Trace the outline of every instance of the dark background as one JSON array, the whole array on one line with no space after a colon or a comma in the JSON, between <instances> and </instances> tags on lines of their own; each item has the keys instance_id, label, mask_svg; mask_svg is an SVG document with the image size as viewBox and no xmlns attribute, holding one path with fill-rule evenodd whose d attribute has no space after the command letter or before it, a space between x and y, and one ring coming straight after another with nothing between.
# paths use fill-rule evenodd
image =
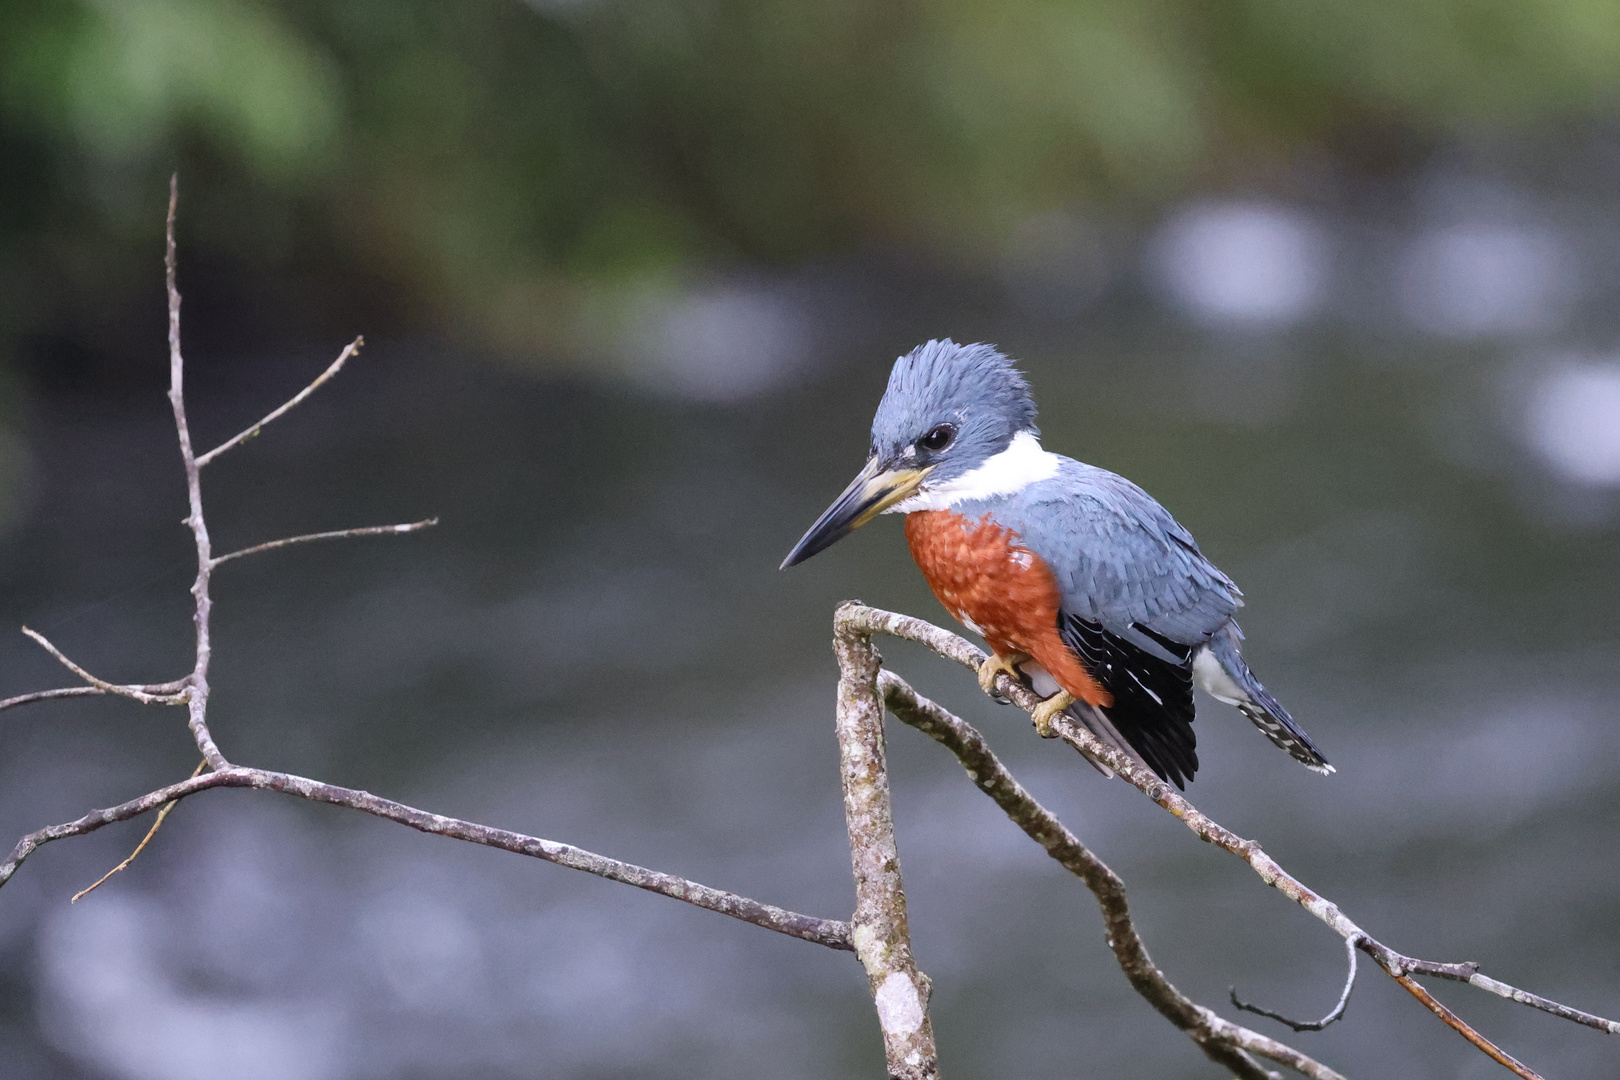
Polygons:
<instances>
[{"instance_id":1,"label":"dark background","mask_svg":"<svg viewBox=\"0 0 1620 1080\"><path fill-rule=\"evenodd\" d=\"M786 575L778 560L858 465L891 358L930 336L996 341L1022 361L1038 394L1046 446L1124 473L1158 496L1247 591L1248 657L1340 769L1328 780L1303 771L1228 708L1202 701L1198 805L1266 849L1395 948L1439 959L1479 959L1494 976L1610 1016L1620 1013L1620 747L1615 612L1620 600L1620 7L1573 1L911 3L336 0L0 1L0 625L32 625L103 677L156 682L190 669L190 542L167 402L160 250L166 177L177 169L192 429L210 447L300 388L359 332L369 345L333 385L204 476L218 550L292 533L440 516L436 531L268 554L217 574L214 728L227 755L594 849L828 917L852 905L831 731L830 611L847 596L943 620L888 519ZM0 895L0 1078L858 1077L876 1075L881 1053L864 979L852 959L578 874L268 795L222 791L183 804L134 867L73 908L65 901L131 850L143 823L42 849ZM899 841L945 1069L950 1077L1207 1077L1218 1072L1130 991L1105 948L1094 904L920 735L891 733ZM1302 1016L1327 1010L1343 976L1339 941L1241 866L979 694L969 673L890 644L892 665L983 728L1029 786L1124 875L1150 949L1177 986L1218 1007L1228 988ZM179 712L80 699L0 713L0 835L13 836L180 778L196 761ZM1356 1077L1490 1077L1501 1073L1384 978L1367 974L1341 1025L1289 1040ZM1438 994L1549 1077L1613 1073L1610 1038L1444 983ZM19 635L0 637L0 697L64 682L51 660Z\"/></svg>"}]
</instances>

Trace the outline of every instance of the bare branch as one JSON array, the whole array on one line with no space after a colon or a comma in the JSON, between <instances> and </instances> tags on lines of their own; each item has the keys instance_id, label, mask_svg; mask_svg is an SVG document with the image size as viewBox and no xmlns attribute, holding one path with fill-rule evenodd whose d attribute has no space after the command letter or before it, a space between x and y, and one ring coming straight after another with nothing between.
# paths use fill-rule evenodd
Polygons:
<instances>
[{"instance_id":1,"label":"bare branch","mask_svg":"<svg viewBox=\"0 0 1620 1080\"><path fill-rule=\"evenodd\" d=\"M65 690L44 691L34 695L26 695L0 704L0 708L48 697L77 696L90 693L107 694L128 697L146 704L185 704L186 680L179 680L171 683L152 685L111 683L92 674L66 656L41 634L25 626L21 633L35 641L63 665L90 685L80 690L78 694L71 694Z\"/></svg>"},{"instance_id":2,"label":"bare branch","mask_svg":"<svg viewBox=\"0 0 1620 1080\"><path fill-rule=\"evenodd\" d=\"M96 686L79 686L74 687L54 689L24 694L0 700L0 711L14 707L39 701L71 697L103 695L107 692Z\"/></svg>"},{"instance_id":3,"label":"bare branch","mask_svg":"<svg viewBox=\"0 0 1620 1080\"><path fill-rule=\"evenodd\" d=\"M211 564L215 567L238 558L293 545L315 542L362 537L409 533L436 526L439 522L439 518L429 518L421 521L405 524L356 528L295 536L259 544L214 558Z\"/></svg>"},{"instance_id":4,"label":"bare branch","mask_svg":"<svg viewBox=\"0 0 1620 1080\"><path fill-rule=\"evenodd\" d=\"M849 605L842 605L835 615L834 649L840 670L836 715L845 811L856 889L856 908L852 920L855 951L867 973L884 1040L888 1071L893 1080L938 1080L937 1052L928 1007L932 984L917 967L911 951L906 903L894 830L883 733L884 704L879 694L880 658L861 628L844 618Z\"/></svg>"},{"instance_id":5,"label":"bare branch","mask_svg":"<svg viewBox=\"0 0 1620 1080\"><path fill-rule=\"evenodd\" d=\"M671 875L599 855L574 846L431 813L359 790L349 789L283 773L233 766L166 786L118 806L92 811L77 820L39 830L21 838L7 861L0 863L0 886L4 885L27 857L44 844L59 839L91 833L107 825L128 820L211 788L248 788L278 792L311 801L351 808L425 832L533 857L661 894L780 933L840 950L855 951L851 924L797 913Z\"/></svg>"},{"instance_id":6,"label":"bare branch","mask_svg":"<svg viewBox=\"0 0 1620 1080\"><path fill-rule=\"evenodd\" d=\"M1544 1080L1540 1075L1507 1054L1428 993L1428 991L1409 976L1400 974L1395 979L1415 997L1474 1046L1524 1080Z\"/></svg>"},{"instance_id":7,"label":"bare branch","mask_svg":"<svg viewBox=\"0 0 1620 1080\"><path fill-rule=\"evenodd\" d=\"M1253 1055L1279 1063L1312 1080L1348 1080L1341 1073L1319 1062L1291 1046L1227 1020L1203 1006L1199 1006L1211 1033L1215 1038L1229 1042L1234 1046ZM1273 1080L1282 1080L1276 1073L1269 1073Z\"/></svg>"},{"instance_id":8,"label":"bare branch","mask_svg":"<svg viewBox=\"0 0 1620 1080\"><path fill-rule=\"evenodd\" d=\"M1610 1034L1620 1034L1620 1023L1570 1007L1480 974L1476 962L1441 963L1402 956L1389 949L1388 954L1394 964L1408 973L1426 975L1461 982L1519 1003Z\"/></svg>"},{"instance_id":9,"label":"bare branch","mask_svg":"<svg viewBox=\"0 0 1620 1080\"><path fill-rule=\"evenodd\" d=\"M199 468L205 466L217 457L257 436L264 427L299 405L339 372L350 358L364 346L363 337L358 337L344 348L335 361L311 383L293 397L248 428L216 447L197 457L196 463Z\"/></svg>"},{"instance_id":10,"label":"bare branch","mask_svg":"<svg viewBox=\"0 0 1620 1080\"><path fill-rule=\"evenodd\" d=\"M89 886L70 897L70 904L75 904L85 896L94 891L111 878L131 865L153 839L169 815L178 804L178 800L171 800L163 805L158 811L155 821L130 855L123 860ZM195 779L207 766L206 760L200 762L191 775Z\"/></svg>"},{"instance_id":11,"label":"bare branch","mask_svg":"<svg viewBox=\"0 0 1620 1080\"><path fill-rule=\"evenodd\" d=\"M207 723L207 707L210 691L208 675L211 658L211 600L209 589L212 564L211 545L203 510L199 467L192 447L184 400L184 364L181 349L180 326L181 297L177 287L177 264L175 230L178 197L176 176L171 176L169 205L166 224L165 277L168 306L168 330L170 373L170 398L187 486L189 514L184 522L192 531L197 554L198 572L192 588L196 637L195 665L188 682L188 723L201 754L213 770L229 768L229 763L215 743Z\"/></svg>"},{"instance_id":12,"label":"bare branch","mask_svg":"<svg viewBox=\"0 0 1620 1080\"><path fill-rule=\"evenodd\" d=\"M1249 1055L1253 1052L1290 1066L1313 1080L1344 1080L1341 1074L1294 1049L1232 1023L1183 995L1152 961L1130 915L1124 884L1114 871L1086 847L1012 776L974 727L916 691L891 671L883 670L878 677L886 705L896 717L938 741L955 755L975 784L1005 812L1010 820L1045 849L1054 860L1082 880L1095 897L1104 918L1105 938L1132 987L1171 1023L1186 1033L1212 1059L1246 1080L1259 1080L1272 1075Z\"/></svg>"},{"instance_id":13,"label":"bare branch","mask_svg":"<svg viewBox=\"0 0 1620 1080\"><path fill-rule=\"evenodd\" d=\"M1620 1023L1561 1004L1480 974L1476 972L1466 978L1456 980L1516 1002L1607 1033L1620 1035ZM1409 968L1415 973L1437 975L1444 978L1456 978L1436 972L1424 971L1421 966L1424 962L1418 961Z\"/></svg>"},{"instance_id":14,"label":"bare branch","mask_svg":"<svg viewBox=\"0 0 1620 1080\"><path fill-rule=\"evenodd\" d=\"M119 685L100 680L69 660L41 635L25 630L89 686L29 693L0 703L0 708L56 697L113 694L188 705L188 724L205 760L197 775L114 807L93 811L79 819L24 835L0 869L0 887L37 848L53 840L81 835L158 809L158 819L130 856L74 900L84 895L134 861L181 798L216 787L257 788L354 809L423 831L531 856L664 895L780 933L841 950L857 952L871 972L887 964L896 973L908 968L894 963L896 942L906 954L903 895L893 858L858 883L861 925L805 915L568 845L431 813L362 792L287 774L232 766L215 745L207 721L212 569L221 562L275 548L326 539L409 532L436 524L436 520L286 538L213 558L201 497L200 465L241 442L303 400L329 378L361 344L358 338L320 378L260 423L200 458L193 451L185 405L175 233L177 179L171 176L165 256L169 341L170 399L186 482L189 512L185 522L193 534L199 568L192 589L197 656L190 676L161 686ZM885 778L882 772L881 707L875 704L875 656L868 684L877 722L877 742L855 749L856 754L875 752L876 776L860 787L866 801L861 812L873 814L869 834L894 852ZM892 977L874 988L886 1031L905 1021L908 1003ZM873 906L870 885L882 890L891 881L899 917L897 938L893 904ZM911 1006L926 998L927 980L911 966ZM934 1076L931 1037L924 1012L922 1028L928 1040L928 1077Z\"/></svg>"},{"instance_id":15,"label":"bare branch","mask_svg":"<svg viewBox=\"0 0 1620 1080\"><path fill-rule=\"evenodd\" d=\"M1567 1007L1480 975L1475 964L1443 964L1406 957L1373 938L1331 902L1286 872L1256 841L1244 839L1208 817L1176 790L1062 714L1053 721L1059 737L1083 753L1102 761L1203 839L1243 859L1267 883L1291 899L1371 957L1392 977L1401 980L1409 973L1434 975L1462 982L1612 1034L1620 1034L1620 1024ZM844 605L845 618L868 634L881 633L924 644L941 655L976 670L986 655L963 638L920 619L858 605ZM1032 711L1042 700L1029 688L1004 673L997 678L996 690L1025 711ZM1460 1030L1468 1026L1447 1011L1441 1016ZM1470 1028L1464 1035L1477 1045L1488 1042Z\"/></svg>"},{"instance_id":16,"label":"bare branch","mask_svg":"<svg viewBox=\"0 0 1620 1080\"><path fill-rule=\"evenodd\" d=\"M1357 940L1345 939L1348 963L1348 974L1341 996L1333 1009L1319 1021L1296 1021L1281 1014L1240 1000L1234 987L1229 987L1229 996L1234 1007L1278 1021L1298 1032L1323 1030L1343 1016L1356 981L1357 967Z\"/></svg>"}]
</instances>

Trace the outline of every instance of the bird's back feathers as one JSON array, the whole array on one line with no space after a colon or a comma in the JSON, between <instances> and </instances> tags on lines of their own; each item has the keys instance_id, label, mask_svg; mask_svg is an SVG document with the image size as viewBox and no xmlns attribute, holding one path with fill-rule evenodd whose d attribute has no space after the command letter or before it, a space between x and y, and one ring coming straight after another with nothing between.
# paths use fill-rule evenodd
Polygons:
<instances>
[{"instance_id":1,"label":"bird's back feathers","mask_svg":"<svg viewBox=\"0 0 1620 1080\"><path fill-rule=\"evenodd\" d=\"M1148 494L1128 480L1106 470L1061 457L1057 473L1018 492L989 502L961 504L957 512L971 519L986 513L1018 533L1022 543L1046 563L1059 583L1065 612L1099 627L1163 662L1183 665L1187 659L1168 649L1159 639L1190 646L1205 642L1243 603L1237 585L1203 556L1191 534Z\"/></svg>"},{"instance_id":2,"label":"bird's back feathers","mask_svg":"<svg viewBox=\"0 0 1620 1080\"><path fill-rule=\"evenodd\" d=\"M1107 470L1061 457L1054 474L1012 494L956 506L968 519L986 515L1017 533L1019 541L1049 567L1061 590L1060 635L1114 699L1103 711L1116 731L1157 775L1181 787L1198 769L1192 690L1194 682L1244 713L1273 742L1316 771L1332 771L1309 738L1257 680L1241 658L1234 614L1244 603L1239 588L1204 556L1190 533L1139 486Z\"/></svg>"}]
</instances>

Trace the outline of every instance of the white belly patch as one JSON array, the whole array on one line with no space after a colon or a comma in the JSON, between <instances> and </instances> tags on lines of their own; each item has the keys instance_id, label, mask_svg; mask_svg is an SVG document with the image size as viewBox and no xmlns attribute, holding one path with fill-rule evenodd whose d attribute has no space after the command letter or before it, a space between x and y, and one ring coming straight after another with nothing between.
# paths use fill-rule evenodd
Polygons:
<instances>
[{"instance_id":1,"label":"white belly patch","mask_svg":"<svg viewBox=\"0 0 1620 1080\"><path fill-rule=\"evenodd\" d=\"M1236 706L1249 702L1249 696L1222 667L1207 645L1199 648L1194 654L1192 668L1195 681L1199 687L1221 702Z\"/></svg>"},{"instance_id":2,"label":"white belly patch","mask_svg":"<svg viewBox=\"0 0 1620 1080\"><path fill-rule=\"evenodd\" d=\"M1062 689L1042 665L1033 661L1027 661L1019 666L1019 670L1030 679L1031 687L1035 693L1043 698L1051 697Z\"/></svg>"}]
</instances>

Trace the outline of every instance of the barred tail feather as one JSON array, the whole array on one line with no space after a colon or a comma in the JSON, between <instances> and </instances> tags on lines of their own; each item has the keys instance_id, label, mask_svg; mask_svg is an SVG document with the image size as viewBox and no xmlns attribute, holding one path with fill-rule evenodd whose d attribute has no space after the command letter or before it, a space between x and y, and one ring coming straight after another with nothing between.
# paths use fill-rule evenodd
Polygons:
<instances>
[{"instance_id":1,"label":"barred tail feather","mask_svg":"<svg viewBox=\"0 0 1620 1080\"><path fill-rule=\"evenodd\" d=\"M1193 656L1193 674L1199 686L1218 700L1234 706L1277 746L1313 771L1326 775L1335 771L1308 736L1287 711L1251 672L1241 655L1238 644L1242 635L1235 622L1228 622Z\"/></svg>"}]
</instances>

